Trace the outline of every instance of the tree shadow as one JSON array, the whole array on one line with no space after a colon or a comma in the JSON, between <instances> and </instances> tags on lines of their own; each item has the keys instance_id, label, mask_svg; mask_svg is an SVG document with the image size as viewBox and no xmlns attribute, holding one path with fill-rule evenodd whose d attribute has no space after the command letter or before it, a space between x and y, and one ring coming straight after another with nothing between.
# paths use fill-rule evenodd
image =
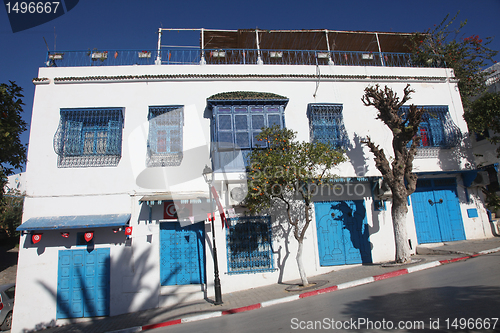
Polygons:
<instances>
[{"instance_id":1,"label":"tree shadow","mask_svg":"<svg viewBox=\"0 0 500 333\"><path fill-rule=\"evenodd\" d=\"M439 332L458 331L451 327L446 328L446 319L450 317L450 325L453 318L487 318L498 317L498 309L500 305L500 288L487 286L473 286L471 287L443 287L416 289L400 293L392 293L378 296L374 296L361 300L345 304L341 313L353 319L365 318L373 322L392 321L396 327L399 321L424 324L427 331L438 328L430 326L431 322L436 326L436 320L439 319ZM358 327L358 332L373 331L373 328L365 327ZM479 331L465 328L461 332Z\"/></svg>"},{"instance_id":2,"label":"tree shadow","mask_svg":"<svg viewBox=\"0 0 500 333\"><path fill-rule=\"evenodd\" d=\"M290 242L297 241L293 235L293 226L289 223L286 211L286 205L282 202L277 200L268 213L275 218L272 225L273 242L283 240L284 247L280 245L278 249L272 252L277 255L276 264L279 274L277 283L282 284L285 271L286 265L291 253L290 248ZM299 201L292 201L290 209L292 218L297 218L302 229L305 222L304 203ZM311 204L311 210L314 209Z\"/></svg>"},{"instance_id":3,"label":"tree shadow","mask_svg":"<svg viewBox=\"0 0 500 333\"><path fill-rule=\"evenodd\" d=\"M337 229L337 231L342 233L342 237L348 236L349 237L350 242L343 239L344 251L347 263L349 263L350 257L361 259L361 263L372 263L372 254L371 256L372 245L369 239L370 233L370 229L366 223L366 209L363 200L355 200L353 201L337 201L331 203L329 221L333 225L339 222L341 223L342 230ZM348 235L343 231L343 230L348 230Z\"/></svg>"},{"instance_id":4,"label":"tree shadow","mask_svg":"<svg viewBox=\"0 0 500 333\"><path fill-rule=\"evenodd\" d=\"M368 158L366 157L364 152L363 145L360 140L362 140L356 132L354 135L352 142L355 144L353 145L350 141L346 154L355 171L356 177L363 177L367 174L368 166L367 162Z\"/></svg>"},{"instance_id":5,"label":"tree shadow","mask_svg":"<svg viewBox=\"0 0 500 333\"><path fill-rule=\"evenodd\" d=\"M475 159L472 150L471 141L468 133L461 133L461 139L455 147L448 149L438 149L438 153L437 156L439 165L442 170L455 170L470 169L474 169ZM462 161L467 161L463 167L462 165Z\"/></svg>"}]
</instances>

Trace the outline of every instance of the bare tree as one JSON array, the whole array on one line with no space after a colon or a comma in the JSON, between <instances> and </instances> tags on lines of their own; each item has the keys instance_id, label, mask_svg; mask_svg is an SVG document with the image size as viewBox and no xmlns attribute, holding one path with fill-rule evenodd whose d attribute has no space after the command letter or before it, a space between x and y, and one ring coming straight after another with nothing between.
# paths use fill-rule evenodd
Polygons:
<instances>
[{"instance_id":1,"label":"bare tree","mask_svg":"<svg viewBox=\"0 0 500 333\"><path fill-rule=\"evenodd\" d=\"M386 86L381 90L378 85L365 88L365 93L361 100L365 106L373 106L378 110L377 117L392 131L393 137L392 143L394 156L390 163L383 150L368 137L363 142L368 146L375 157L375 164L392 192L392 217L396 249L395 259L397 263L405 263L411 261L406 225L406 218L408 211L406 200L408 196L416 190L417 175L413 171L413 161L421 138L417 133L425 109L411 105L405 113L399 109L410 99L410 94L414 92L408 84L404 89L404 96L400 99L392 89Z\"/></svg>"}]
</instances>

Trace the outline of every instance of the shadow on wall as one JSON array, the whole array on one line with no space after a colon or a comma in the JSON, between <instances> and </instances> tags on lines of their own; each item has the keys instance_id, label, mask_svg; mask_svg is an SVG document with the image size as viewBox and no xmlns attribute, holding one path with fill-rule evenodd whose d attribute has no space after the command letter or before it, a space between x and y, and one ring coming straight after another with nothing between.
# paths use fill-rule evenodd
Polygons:
<instances>
[{"instance_id":1,"label":"shadow on wall","mask_svg":"<svg viewBox=\"0 0 500 333\"><path fill-rule=\"evenodd\" d=\"M365 223L366 219L366 209L363 200L356 200L352 201L343 201L333 202L330 209L333 221L341 221L342 229L347 231L349 233L343 232L343 236L349 236L350 244L347 239L343 239L346 253L350 251L359 251L362 263L372 263L372 244L369 239L371 233L368 224Z\"/></svg>"},{"instance_id":2,"label":"shadow on wall","mask_svg":"<svg viewBox=\"0 0 500 333\"><path fill-rule=\"evenodd\" d=\"M291 253L289 245L292 241L298 244L293 233L293 227L289 222L287 217L285 204L281 202L277 203L270 211L271 216L276 217L272 223L272 230L273 240L280 241L280 245L277 250L273 248L273 253L276 257L276 265L279 272L277 283L283 283L283 279L286 265ZM301 231L305 221L304 204L299 201L292 201L291 208L291 214L292 218L298 218ZM310 217L314 208L311 204ZM310 223L314 223L312 219ZM308 228L312 228L310 224Z\"/></svg>"},{"instance_id":3,"label":"shadow on wall","mask_svg":"<svg viewBox=\"0 0 500 333\"><path fill-rule=\"evenodd\" d=\"M106 258L106 264L110 271L111 283L108 290L112 290L113 294L109 293L106 301L97 304L94 298L106 289L101 289L95 292L90 288L86 288L89 284L96 283L96 280L90 281L86 280L87 271L84 265L73 265L73 285L81 286L81 288L73 289L73 293L77 293L76 298L81 298L81 306L86 315L75 315L75 309L70 303L63 299L65 296L43 281L39 280L37 282L53 299L54 304L57 304L58 319L64 318L69 323L75 325L74 329L78 331L89 331L94 323L98 322L102 317L102 306L106 306L105 317L109 317L110 301L124 303L128 306L128 311L134 311L129 307L133 305L137 309L146 309L157 308L159 304L160 285L149 284L144 278L147 273L156 268L150 261L152 247L141 248L140 254L134 253L133 238L127 240L123 233L117 235L113 234L115 243L125 244L121 251L115 251L111 256ZM146 313L143 319L145 323L155 319L154 317L182 306L186 299L191 295L183 291L183 296L178 297L178 304L163 308L151 313ZM45 322L41 322L35 326L33 330L23 329L24 332L36 331L58 325L55 319ZM91 253L103 248L91 244L87 246L77 247L77 251L85 250L86 253ZM111 326L116 329L128 327L128 323L118 320L119 316L113 316L118 319ZM24 246L33 247L38 244L32 244L28 236ZM81 317L89 319L84 322L78 322ZM102 284L106 282L97 280L97 284ZM171 292L176 293L180 286ZM59 250L62 251L74 251L73 250ZM170 274L175 275L176 270ZM96 309L96 303L100 308Z\"/></svg>"},{"instance_id":4,"label":"shadow on wall","mask_svg":"<svg viewBox=\"0 0 500 333\"><path fill-rule=\"evenodd\" d=\"M366 157L364 152L363 145L361 142L362 138L356 133L354 133L353 141L354 145L350 142L346 152L346 154L355 171L356 177L364 177L368 171L368 167L367 163L368 157ZM370 156L373 158L373 155Z\"/></svg>"},{"instance_id":5,"label":"shadow on wall","mask_svg":"<svg viewBox=\"0 0 500 333\"><path fill-rule=\"evenodd\" d=\"M474 163L475 160L472 152L471 145L471 141L468 133L462 133L461 138L455 147L448 149L438 149L438 154L437 156L439 165L442 170L452 170L471 169L475 169ZM463 167L462 164L464 160L467 161Z\"/></svg>"}]
</instances>

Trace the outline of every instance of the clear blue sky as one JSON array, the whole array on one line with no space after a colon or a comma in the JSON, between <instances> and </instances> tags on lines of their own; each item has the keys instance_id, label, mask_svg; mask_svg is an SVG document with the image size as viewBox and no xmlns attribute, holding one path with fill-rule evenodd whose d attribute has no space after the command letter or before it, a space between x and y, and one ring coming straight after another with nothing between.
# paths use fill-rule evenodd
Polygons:
<instances>
[{"instance_id":1,"label":"clear blue sky","mask_svg":"<svg viewBox=\"0 0 500 333\"><path fill-rule=\"evenodd\" d=\"M280 1L272 0L234 1L220 0L203 1L195 0L80 0L77 6L59 18L28 30L12 33L5 7L0 8L0 83L14 81L24 89L25 119L29 124L33 102L34 86L31 80L38 75L38 68L44 65L47 50L43 37L47 40L50 49L65 50L110 49L156 49L158 27L169 28L253 29L321 29L407 32L424 31L441 22L447 14L453 16L460 10L458 21L469 21L463 31L466 36L477 35L484 39L489 36L496 37L489 47L500 51L500 0L422 0L418 1L384 0L373 1L361 0L352 1L324 0ZM180 44L175 33L169 33L165 44ZM28 143L28 131L22 136L23 142ZM196 37L191 45L198 43ZM495 59L500 62L500 55Z\"/></svg>"}]
</instances>

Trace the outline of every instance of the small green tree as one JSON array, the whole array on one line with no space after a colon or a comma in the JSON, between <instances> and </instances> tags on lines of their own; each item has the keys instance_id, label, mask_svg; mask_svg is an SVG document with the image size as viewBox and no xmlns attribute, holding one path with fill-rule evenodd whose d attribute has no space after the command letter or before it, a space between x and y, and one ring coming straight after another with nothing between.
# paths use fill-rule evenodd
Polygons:
<instances>
[{"instance_id":1,"label":"small green tree","mask_svg":"<svg viewBox=\"0 0 500 333\"><path fill-rule=\"evenodd\" d=\"M450 20L448 14L441 23L424 32L416 32L410 39L410 46L412 54L412 61L421 66L444 66L453 68L455 76L459 81L458 85L464 108L468 110L472 98L481 94L486 89L485 82L486 73L482 70L490 63L494 63L493 58L498 52L486 47L492 42L492 37L481 38L477 35L466 37L461 33L461 29L466 25L467 21L461 22L456 29L452 29L453 24L458 16L459 12Z\"/></svg>"},{"instance_id":2,"label":"small green tree","mask_svg":"<svg viewBox=\"0 0 500 333\"><path fill-rule=\"evenodd\" d=\"M0 181L1 185L0 194L0 201L4 192L4 186L6 182L6 176L11 175L14 169L18 169L22 167L26 161L26 145L21 144L20 135L27 129L27 124L22 118L22 105L24 105L21 99L23 97L22 93L22 88L17 86L14 82L10 81L10 84L0 83Z\"/></svg>"},{"instance_id":3,"label":"small green tree","mask_svg":"<svg viewBox=\"0 0 500 333\"><path fill-rule=\"evenodd\" d=\"M464 118L468 125L469 130L476 133L487 136L487 139L493 144L500 144L500 93L486 93L473 102L470 109L464 112ZM497 148L497 157L500 157L500 145ZM491 133L487 131L491 129Z\"/></svg>"},{"instance_id":4,"label":"small green tree","mask_svg":"<svg viewBox=\"0 0 500 333\"><path fill-rule=\"evenodd\" d=\"M377 85L366 88L362 101L365 106L374 106L377 110L377 119L381 120L391 131L393 136L392 144L394 156L391 163L386 156L384 150L371 141L369 136L363 142L368 146L375 157L375 166L380 172L390 188L392 193L392 206L391 210L393 225L396 250L395 261L399 263L405 263L411 261L406 226L406 218L408 210L406 201L408 196L416 190L417 175L413 171L413 161L420 143L420 137L417 133L425 109L411 105L406 113L401 112L400 108L410 99L410 94L414 92L408 84L404 90L404 96L400 99L389 86L382 89Z\"/></svg>"},{"instance_id":5,"label":"small green tree","mask_svg":"<svg viewBox=\"0 0 500 333\"><path fill-rule=\"evenodd\" d=\"M16 228L21 224L22 220L23 207L24 199L24 195L20 191L11 189L3 196L0 208L0 226L4 229L8 230L10 238L16 236Z\"/></svg>"},{"instance_id":6,"label":"small green tree","mask_svg":"<svg viewBox=\"0 0 500 333\"><path fill-rule=\"evenodd\" d=\"M310 212L313 192L310 186L319 186L335 177L331 169L346 159L344 153L335 149L329 145L317 142L313 143L296 141L296 132L275 126L270 128L264 128L257 138L262 144L263 149L254 149L249 156L250 168L248 175L248 193L245 201L250 212L254 214L268 211L275 205L280 203L285 205L287 222L293 227L293 234L298 243L298 249L296 259L301 279L304 286L309 284L302 262L302 253L304 236L311 221ZM293 215L292 209L298 202L302 204L304 213L304 220Z\"/></svg>"}]
</instances>

